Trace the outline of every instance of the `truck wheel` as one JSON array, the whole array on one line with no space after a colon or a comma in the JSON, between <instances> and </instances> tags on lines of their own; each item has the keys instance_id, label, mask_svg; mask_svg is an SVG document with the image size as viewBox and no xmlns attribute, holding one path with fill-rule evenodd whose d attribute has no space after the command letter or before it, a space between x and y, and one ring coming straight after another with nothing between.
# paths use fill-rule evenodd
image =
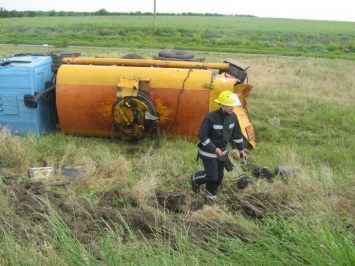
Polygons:
<instances>
[{"instance_id":1,"label":"truck wheel","mask_svg":"<svg viewBox=\"0 0 355 266\"><path fill-rule=\"evenodd\" d=\"M187 59L191 59L195 56L194 55L190 53L185 51L169 50L161 50L158 55L160 56L158 57L170 58L181 59L185 60Z\"/></svg>"},{"instance_id":2,"label":"truck wheel","mask_svg":"<svg viewBox=\"0 0 355 266\"><path fill-rule=\"evenodd\" d=\"M245 70L241 68L231 65L230 64L229 71L228 69L227 73L235 77L240 80L241 83L245 83L244 82L247 77L247 74Z\"/></svg>"}]
</instances>

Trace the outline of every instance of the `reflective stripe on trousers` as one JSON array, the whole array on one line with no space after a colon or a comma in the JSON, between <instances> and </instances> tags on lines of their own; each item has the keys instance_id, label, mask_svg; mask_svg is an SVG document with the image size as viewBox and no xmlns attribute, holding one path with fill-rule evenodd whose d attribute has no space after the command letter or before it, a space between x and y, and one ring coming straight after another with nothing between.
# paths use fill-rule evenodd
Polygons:
<instances>
[{"instance_id":1,"label":"reflective stripe on trousers","mask_svg":"<svg viewBox=\"0 0 355 266\"><path fill-rule=\"evenodd\" d=\"M196 172L193 176L193 178L192 178L196 185L199 185L206 184L206 190L212 194L214 196L217 192L218 188L222 182L222 180L223 182L225 161L222 161L216 158L211 158L202 156L200 157L202 161L204 166L204 170Z\"/></svg>"}]
</instances>

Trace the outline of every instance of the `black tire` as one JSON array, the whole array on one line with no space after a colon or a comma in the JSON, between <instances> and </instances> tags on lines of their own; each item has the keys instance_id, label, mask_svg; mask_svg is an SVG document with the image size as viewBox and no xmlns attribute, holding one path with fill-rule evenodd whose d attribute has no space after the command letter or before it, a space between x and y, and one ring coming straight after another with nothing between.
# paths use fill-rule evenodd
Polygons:
<instances>
[{"instance_id":1,"label":"black tire","mask_svg":"<svg viewBox=\"0 0 355 266\"><path fill-rule=\"evenodd\" d=\"M194 62L204 62L205 60L205 58L197 58L197 57L190 59L182 59L172 58L168 58L164 57L156 56L153 55L152 59L155 60L163 60L167 61L165 60L172 61L177 61Z\"/></svg>"},{"instance_id":2,"label":"black tire","mask_svg":"<svg viewBox=\"0 0 355 266\"><path fill-rule=\"evenodd\" d=\"M246 71L244 69L231 65L230 65L228 70L227 73L235 77L240 80L241 83L244 83L245 79L246 79L247 75Z\"/></svg>"},{"instance_id":3,"label":"black tire","mask_svg":"<svg viewBox=\"0 0 355 266\"><path fill-rule=\"evenodd\" d=\"M121 57L123 59L145 59L145 58L139 55L133 54L127 54Z\"/></svg>"},{"instance_id":4,"label":"black tire","mask_svg":"<svg viewBox=\"0 0 355 266\"><path fill-rule=\"evenodd\" d=\"M171 50L161 50L158 55L159 55L159 57L169 58L182 59L182 60L191 59L195 56L194 55L190 53L185 51Z\"/></svg>"}]
</instances>

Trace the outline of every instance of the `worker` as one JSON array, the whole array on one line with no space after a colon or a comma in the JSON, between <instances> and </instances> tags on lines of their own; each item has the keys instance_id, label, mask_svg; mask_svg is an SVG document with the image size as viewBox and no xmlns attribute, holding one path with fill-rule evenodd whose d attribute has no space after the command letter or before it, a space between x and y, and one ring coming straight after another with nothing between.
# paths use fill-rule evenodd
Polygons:
<instances>
[{"instance_id":1,"label":"worker","mask_svg":"<svg viewBox=\"0 0 355 266\"><path fill-rule=\"evenodd\" d=\"M206 198L213 201L217 200L217 191L223 180L225 164L228 157L228 151L227 147L228 143L231 143L233 149L237 149L241 158L246 157L243 137L237 117L233 110L235 106L242 105L237 95L229 91L222 91L219 95L215 102L219 104L220 108L207 114L204 118L201 124L198 136L200 141L198 147L198 157L203 161L204 170L199 171L191 175L191 184L193 192L198 194L200 191L200 186L206 183L205 194Z\"/></svg>"}]
</instances>

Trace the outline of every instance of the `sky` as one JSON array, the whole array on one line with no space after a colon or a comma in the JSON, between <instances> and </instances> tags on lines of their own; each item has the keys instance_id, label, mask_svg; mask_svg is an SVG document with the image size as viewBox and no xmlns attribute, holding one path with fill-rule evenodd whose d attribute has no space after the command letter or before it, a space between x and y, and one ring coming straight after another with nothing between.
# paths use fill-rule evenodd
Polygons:
<instances>
[{"instance_id":1,"label":"sky","mask_svg":"<svg viewBox=\"0 0 355 266\"><path fill-rule=\"evenodd\" d=\"M252 15L260 17L303 19L317 20L348 21L355 22L355 0L216 0L156 0L156 12L161 13L185 13L189 12L198 13L214 13L230 15ZM82 11L91 12L99 10L103 8L109 12L154 12L154 0L0 0L0 7L9 10L25 11L29 10L38 11L47 11L51 10L60 11Z\"/></svg>"}]
</instances>

